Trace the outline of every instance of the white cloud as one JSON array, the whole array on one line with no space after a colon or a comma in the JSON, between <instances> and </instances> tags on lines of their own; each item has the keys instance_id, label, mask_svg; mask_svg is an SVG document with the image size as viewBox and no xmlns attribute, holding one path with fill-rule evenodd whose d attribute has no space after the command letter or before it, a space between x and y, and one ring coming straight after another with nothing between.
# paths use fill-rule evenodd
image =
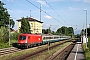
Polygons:
<instances>
[{"instance_id":1,"label":"white cloud","mask_svg":"<svg viewBox=\"0 0 90 60\"><path fill-rule=\"evenodd\" d=\"M35 0L35 1L40 3L42 5L46 6L46 2L42 0Z\"/></svg>"},{"instance_id":2,"label":"white cloud","mask_svg":"<svg viewBox=\"0 0 90 60\"><path fill-rule=\"evenodd\" d=\"M85 3L90 3L90 0L75 0L76 2L80 2L81 1Z\"/></svg>"},{"instance_id":3,"label":"white cloud","mask_svg":"<svg viewBox=\"0 0 90 60\"><path fill-rule=\"evenodd\" d=\"M78 10L78 8L75 8L69 7L69 10Z\"/></svg>"},{"instance_id":4,"label":"white cloud","mask_svg":"<svg viewBox=\"0 0 90 60\"><path fill-rule=\"evenodd\" d=\"M48 19L52 19L52 17L47 15L45 16L44 17Z\"/></svg>"},{"instance_id":5,"label":"white cloud","mask_svg":"<svg viewBox=\"0 0 90 60\"><path fill-rule=\"evenodd\" d=\"M62 1L66 1L64 0L47 0L50 2L55 2Z\"/></svg>"},{"instance_id":6,"label":"white cloud","mask_svg":"<svg viewBox=\"0 0 90 60\"><path fill-rule=\"evenodd\" d=\"M90 24L88 24L87 26L89 29L90 25Z\"/></svg>"},{"instance_id":7,"label":"white cloud","mask_svg":"<svg viewBox=\"0 0 90 60\"><path fill-rule=\"evenodd\" d=\"M47 6L47 5L46 1L42 0L33 0L31 1L35 1L41 4L42 5ZM62 1L66 1L64 0L47 0L47 2L55 2Z\"/></svg>"},{"instance_id":8,"label":"white cloud","mask_svg":"<svg viewBox=\"0 0 90 60\"><path fill-rule=\"evenodd\" d=\"M85 3L90 3L90 0L84 0Z\"/></svg>"},{"instance_id":9,"label":"white cloud","mask_svg":"<svg viewBox=\"0 0 90 60\"><path fill-rule=\"evenodd\" d=\"M77 2L82 0L76 0Z\"/></svg>"},{"instance_id":10,"label":"white cloud","mask_svg":"<svg viewBox=\"0 0 90 60\"><path fill-rule=\"evenodd\" d=\"M51 24L46 24L47 27L51 26L49 25Z\"/></svg>"},{"instance_id":11,"label":"white cloud","mask_svg":"<svg viewBox=\"0 0 90 60\"><path fill-rule=\"evenodd\" d=\"M14 0L6 0L10 2Z\"/></svg>"}]
</instances>

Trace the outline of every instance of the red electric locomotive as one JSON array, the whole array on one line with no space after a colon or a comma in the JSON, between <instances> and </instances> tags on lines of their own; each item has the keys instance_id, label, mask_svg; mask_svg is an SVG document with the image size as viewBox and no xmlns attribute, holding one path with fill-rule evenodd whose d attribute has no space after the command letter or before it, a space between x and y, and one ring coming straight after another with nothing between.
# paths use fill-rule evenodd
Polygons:
<instances>
[{"instance_id":1,"label":"red electric locomotive","mask_svg":"<svg viewBox=\"0 0 90 60\"><path fill-rule=\"evenodd\" d=\"M20 48L24 47L28 48L29 47L34 46L38 44L41 44L42 42L42 35L34 34L20 34L18 37L18 43L14 43L13 45L18 47L22 47Z\"/></svg>"}]
</instances>

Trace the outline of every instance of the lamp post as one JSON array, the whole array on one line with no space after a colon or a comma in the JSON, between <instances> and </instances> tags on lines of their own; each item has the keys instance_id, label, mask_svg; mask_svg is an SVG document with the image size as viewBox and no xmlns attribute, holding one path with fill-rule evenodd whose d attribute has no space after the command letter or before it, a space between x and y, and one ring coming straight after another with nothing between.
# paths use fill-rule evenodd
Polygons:
<instances>
[{"instance_id":1,"label":"lamp post","mask_svg":"<svg viewBox=\"0 0 90 60\"><path fill-rule=\"evenodd\" d=\"M10 45L10 18L9 20L9 47Z\"/></svg>"},{"instance_id":2,"label":"lamp post","mask_svg":"<svg viewBox=\"0 0 90 60\"><path fill-rule=\"evenodd\" d=\"M87 10L86 9L84 10L86 13L86 49L87 47Z\"/></svg>"}]
</instances>

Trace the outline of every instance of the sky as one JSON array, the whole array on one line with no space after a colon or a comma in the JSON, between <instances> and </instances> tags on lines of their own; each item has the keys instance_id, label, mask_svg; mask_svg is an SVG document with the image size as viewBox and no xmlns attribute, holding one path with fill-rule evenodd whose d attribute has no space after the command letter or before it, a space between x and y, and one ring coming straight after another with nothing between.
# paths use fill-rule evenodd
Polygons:
<instances>
[{"instance_id":1,"label":"sky","mask_svg":"<svg viewBox=\"0 0 90 60\"><path fill-rule=\"evenodd\" d=\"M8 11L11 17L12 18L13 18L15 22L15 26L14 29L17 30L18 22L15 20L21 19L23 17L28 17L26 16L30 17L30 15L34 18L38 20L40 20L40 3L41 5L41 11L42 9L41 14L41 20L43 23L43 29L46 29L50 27L51 29L51 30L55 31L59 28L63 26L69 27L73 27L75 34L79 34L80 32L84 27L85 30L86 26L86 10L87 12L87 27L89 27L90 21L90 0L0 0L1 1L6 4L5 5L4 7L7 8Z\"/></svg>"}]
</instances>

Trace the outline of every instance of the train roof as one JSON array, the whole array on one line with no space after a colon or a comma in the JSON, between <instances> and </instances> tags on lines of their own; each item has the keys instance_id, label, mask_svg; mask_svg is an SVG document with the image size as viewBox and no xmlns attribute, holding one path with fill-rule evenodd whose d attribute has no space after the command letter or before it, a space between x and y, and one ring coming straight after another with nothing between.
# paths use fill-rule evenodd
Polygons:
<instances>
[{"instance_id":1,"label":"train roof","mask_svg":"<svg viewBox=\"0 0 90 60\"><path fill-rule=\"evenodd\" d=\"M23 33L19 35L28 35L32 36L37 35L42 35L40 34L33 34Z\"/></svg>"}]
</instances>

